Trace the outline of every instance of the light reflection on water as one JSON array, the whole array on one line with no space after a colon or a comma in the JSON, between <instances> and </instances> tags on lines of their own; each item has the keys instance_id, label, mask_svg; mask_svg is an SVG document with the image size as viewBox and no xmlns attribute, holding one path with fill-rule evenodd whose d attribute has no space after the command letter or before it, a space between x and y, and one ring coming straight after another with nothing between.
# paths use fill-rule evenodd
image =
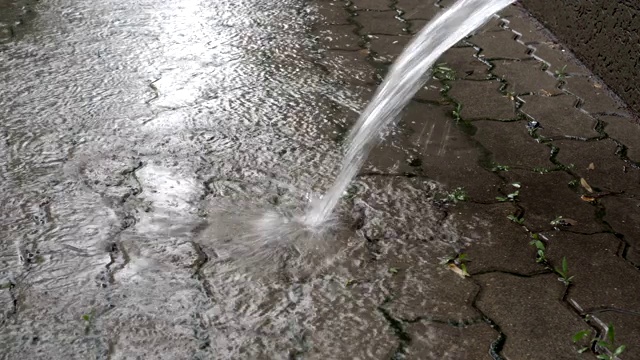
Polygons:
<instances>
[{"instance_id":1,"label":"light reflection on water","mask_svg":"<svg viewBox=\"0 0 640 360\"><path fill-rule=\"evenodd\" d=\"M400 262L427 264L438 253L402 252L376 240L394 241L393 233L411 227L412 241L436 239L435 250L450 243L441 224L434 231L430 209L404 208L433 194L433 184L417 182L380 184L368 178L371 188L358 195L355 210L345 201L345 221L325 233L311 233L290 221L303 210L312 195L329 186L341 155L334 132L343 129L361 103L355 91L338 85L336 78L317 66L307 33L312 10L307 2L295 0L276 2L261 0L221 1L80 1L56 0L29 5L36 14L20 37L0 43L0 191L0 286L0 339L7 358L167 358L288 358L307 351L311 358L339 358L346 353L365 358L379 358L395 348L397 340L385 320L374 311L388 293L388 270L371 259L382 256ZM363 284L355 292L343 285L355 279ZM359 234L351 227L350 215L361 222Z\"/></svg>"}]
</instances>

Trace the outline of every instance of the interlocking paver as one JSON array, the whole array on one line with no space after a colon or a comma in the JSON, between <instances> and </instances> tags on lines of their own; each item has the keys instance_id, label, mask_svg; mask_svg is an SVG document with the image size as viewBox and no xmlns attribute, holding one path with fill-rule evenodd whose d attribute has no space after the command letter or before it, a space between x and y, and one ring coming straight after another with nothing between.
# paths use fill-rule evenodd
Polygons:
<instances>
[{"instance_id":1,"label":"interlocking paver","mask_svg":"<svg viewBox=\"0 0 640 360\"><path fill-rule=\"evenodd\" d=\"M627 148L627 156L632 160L639 162L640 160L640 143L638 143L638 134L640 131L640 126L631 119L625 117L615 116L597 116L600 120L604 121L606 125L604 131L612 138L624 144Z\"/></svg>"},{"instance_id":2,"label":"interlocking paver","mask_svg":"<svg viewBox=\"0 0 640 360\"><path fill-rule=\"evenodd\" d=\"M392 2L391 0L351 0L352 7L357 10L365 9L374 10L391 10Z\"/></svg>"},{"instance_id":3,"label":"interlocking paver","mask_svg":"<svg viewBox=\"0 0 640 360\"><path fill-rule=\"evenodd\" d=\"M577 317L567 311L565 305L561 303L560 299L564 290L563 284L556 279L556 275L541 275L531 278L526 278L498 273L491 273L475 277L484 290L477 301L477 306L491 318L499 324L507 339L501 354L510 359L577 359L581 358L574 348L571 338L574 334L584 328L584 323Z\"/></svg>"},{"instance_id":4,"label":"interlocking paver","mask_svg":"<svg viewBox=\"0 0 640 360\"><path fill-rule=\"evenodd\" d=\"M407 352L407 359L462 359L487 360L491 359L489 351L491 343L498 337L497 333L488 325L483 323L459 327L445 324L431 323L421 321L407 326L407 332L412 340Z\"/></svg>"},{"instance_id":5,"label":"interlocking paver","mask_svg":"<svg viewBox=\"0 0 640 360\"><path fill-rule=\"evenodd\" d=\"M334 50L360 50L361 46L360 45L362 41L360 37L355 32L355 27L352 25L329 25L318 31L318 41L323 48Z\"/></svg>"},{"instance_id":6,"label":"interlocking paver","mask_svg":"<svg viewBox=\"0 0 640 360\"><path fill-rule=\"evenodd\" d=\"M557 87L558 83L556 79L542 71L540 63L534 59L530 59L521 61L515 60L497 60L491 62L495 65L491 72L498 77L505 80L508 84L507 91L518 94L529 93L534 93L540 95L550 95L563 93Z\"/></svg>"},{"instance_id":7,"label":"interlocking paver","mask_svg":"<svg viewBox=\"0 0 640 360\"><path fill-rule=\"evenodd\" d=\"M363 27L359 30L362 35L371 34L402 35L404 33L403 30L406 26L403 22L395 18L397 14L394 10L388 11L358 11L354 20Z\"/></svg>"},{"instance_id":8,"label":"interlocking paver","mask_svg":"<svg viewBox=\"0 0 640 360\"><path fill-rule=\"evenodd\" d=\"M385 339L383 349L412 358L489 358L489 349L500 334L485 323L473 322L482 314L495 323L507 338L505 343L493 349L506 359L590 359L594 353L579 354L570 337L578 331L599 326L585 323L579 313L586 308L596 318L617 323L619 338L630 346L623 359L633 358L640 347L634 322L612 311L638 311L634 295L638 292L640 257L639 203L640 172L631 160L640 160L640 127L632 121L629 113L583 66L519 6L511 6L502 13L507 17L495 18L473 36L446 52L437 62L454 70L456 80L432 80L418 92L395 128L389 129L384 141L372 151L363 171L388 172L374 182L380 186L396 186L410 176L435 180L446 189L464 188L470 201L441 205L442 216L455 225L459 242L448 251L464 252L470 261L465 264L471 276L463 279L437 263L440 256L453 255L440 248L433 253L406 254L394 240L385 242L376 272L369 268L362 274L369 277L396 263L403 266L396 275L384 277L378 285L389 290L390 296L382 306L395 321L396 348L390 350L390 342ZM345 66L360 70L349 73L345 82L372 90L374 74L396 58L414 35L438 12L439 6L449 6L453 1L398 0L392 3L381 0L373 2L357 1L342 15L346 20L355 9L361 50L324 53L324 64L340 66L337 55L347 61ZM564 299L565 286L553 272L566 256L574 281ZM542 232L548 264L536 262L536 249L530 242L534 232ZM579 185L580 177L593 187L594 195ZM562 215L569 225L551 224ZM501 200L517 191L514 202ZM475 306L471 302L476 291L480 291ZM430 265L414 266L427 258ZM533 119L543 126L534 130ZM402 246L413 249L413 242ZM462 110L457 120L454 111Z\"/></svg>"},{"instance_id":9,"label":"interlocking paver","mask_svg":"<svg viewBox=\"0 0 640 360\"><path fill-rule=\"evenodd\" d=\"M464 248L464 252L469 256L470 262L466 265L470 274L497 271L516 273L525 275L537 273L544 269L538 264L531 260L535 258L535 250L529 243L529 236L521 227L514 223L496 221L497 219L506 220L508 216L516 213L516 208L511 204L505 203L481 205L470 203L464 203L457 206L452 210L451 217L459 224L458 231L470 244Z\"/></svg>"},{"instance_id":10,"label":"interlocking paver","mask_svg":"<svg viewBox=\"0 0 640 360\"><path fill-rule=\"evenodd\" d=\"M433 1L417 0L398 0L395 5L397 9L401 10L403 12L402 17L407 20L414 19L421 19L428 20L433 18L441 9L435 5Z\"/></svg>"},{"instance_id":11,"label":"interlocking paver","mask_svg":"<svg viewBox=\"0 0 640 360\"><path fill-rule=\"evenodd\" d=\"M521 121L515 122L483 121L479 121L472 124L478 129L473 138L481 143L483 147L489 151L493 160L496 164L508 166L514 168L521 168L533 170L535 168L549 168L554 165L549 161L551 154L549 147L538 143L529 135L525 122Z\"/></svg>"},{"instance_id":12,"label":"interlocking paver","mask_svg":"<svg viewBox=\"0 0 640 360\"><path fill-rule=\"evenodd\" d=\"M635 267L616 255L621 244L620 240L611 234L582 235L565 232L554 232L545 235L549 240L547 244L546 257L557 267L561 267L562 259L566 258L570 276L574 276L567 295L569 300L574 302L587 311L594 308L614 308L631 310L640 313L640 299L637 295L640 291L640 274Z\"/></svg>"},{"instance_id":13,"label":"interlocking paver","mask_svg":"<svg viewBox=\"0 0 640 360\"><path fill-rule=\"evenodd\" d=\"M640 195L640 169L635 168L630 166L616 155L617 149L617 144L609 139L588 142L582 141L562 141L555 144L560 148L556 159L565 165L572 165L572 170L578 175L586 180L590 186L597 191L633 194Z\"/></svg>"},{"instance_id":14,"label":"interlocking paver","mask_svg":"<svg viewBox=\"0 0 640 360\"><path fill-rule=\"evenodd\" d=\"M581 199L580 195L573 191L568 184L574 179L564 172L558 171L543 174L521 171L509 171L505 176L512 182L517 182L521 184L518 197L518 204L525 209L524 219L527 226L534 231L540 231L553 228L550 222L560 216L573 219L576 223L570 227L572 231L583 233L593 233L605 230L604 226L596 222L596 207ZM512 187L507 187L505 191L514 191Z\"/></svg>"},{"instance_id":15,"label":"interlocking paver","mask_svg":"<svg viewBox=\"0 0 640 360\"><path fill-rule=\"evenodd\" d=\"M449 93L456 101L462 104L461 118L469 121L477 119L488 119L503 120L514 119L516 116L514 103L509 97L502 95L499 91L501 84L500 82L493 80L491 81L458 81L452 88Z\"/></svg>"},{"instance_id":16,"label":"interlocking paver","mask_svg":"<svg viewBox=\"0 0 640 360\"><path fill-rule=\"evenodd\" d=\"M576 103L575 97L564 94L557 96L544 96L534 95L523 98L525 102L521 110L543 126L538 132L545 137L572 136L576 137L587 138L598 137L600 134L595 130L596 120L592 117L579 110L575 107Z\"/></svg>"}]
</instances>

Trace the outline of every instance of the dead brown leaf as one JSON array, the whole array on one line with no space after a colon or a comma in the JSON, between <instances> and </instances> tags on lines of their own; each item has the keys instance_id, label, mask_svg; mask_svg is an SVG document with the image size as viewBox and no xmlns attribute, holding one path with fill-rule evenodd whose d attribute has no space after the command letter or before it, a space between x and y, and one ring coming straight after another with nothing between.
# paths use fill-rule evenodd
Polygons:
<instances>
[{"instance_id":1,"label":"dead brown leaf","mask_svg":"<svg viewBox=\"0 0 640 360\"><path fill-rule=\"evenodd\" d=\"M595 164L593 163L591 163L589 164L587 169L590 170L595 170Z\"/></svg>"},{"instance_id":2,"label":"dead brown leaf","mask_svg":"<svg viewBox=\"0 0 640 360\"><path fill-rule=\"evenodd\" d=\"M593 193L594 191L584 178L581 178L580 181L581 186L590 193Z\"/></svg>"},{"instance_id":3,"label":"dead brown leaf","mask_svg":"<svg viewBox=\"0 0 640 360\"><path fill-rule=\"evenodd\" d=\"M584 201L588 202L592 202L596 201L596 198L594 197L583 195L582 194L581 199Z\"/></svg>"},{"instance_id":4,"label":"dead brown leaf","mask_svg":"<svg viewBox=\"0 0 640 360\"><path fill-rule=\"evenodd\" d=\"M449 263L448 266L449 269L463 278L468 277L469 275L465 268L463 269L459 267L455 264L453 263Z\"/></svg>"}]
</instances>

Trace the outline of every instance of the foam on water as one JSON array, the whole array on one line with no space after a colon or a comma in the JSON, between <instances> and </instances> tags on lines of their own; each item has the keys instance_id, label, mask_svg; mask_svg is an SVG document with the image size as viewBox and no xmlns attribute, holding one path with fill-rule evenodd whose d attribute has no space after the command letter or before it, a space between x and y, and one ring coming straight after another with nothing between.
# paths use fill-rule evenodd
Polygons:
<instances>
[{"instance_id":1,"label":"foam on water","mask_svg":"<svg viewBox=\"0 0 640 360\"><path fill-rule=\"evenodd\" d=\"M397 121L402 110L429 78L431 68L444 52L484 24L496 13L513 2L513 0L459 0L439 16L430 21L415 37L394 63L387 77L376 93L373 99L361 114L355 126L351 131L347 143L347 147L341 170L334 184L319 201L315 202L306 214L305 223L313 227L323 224L333 212L345 190L362 165L370 151L380 141L383 128Z\"/></svg>"}]
</instances>

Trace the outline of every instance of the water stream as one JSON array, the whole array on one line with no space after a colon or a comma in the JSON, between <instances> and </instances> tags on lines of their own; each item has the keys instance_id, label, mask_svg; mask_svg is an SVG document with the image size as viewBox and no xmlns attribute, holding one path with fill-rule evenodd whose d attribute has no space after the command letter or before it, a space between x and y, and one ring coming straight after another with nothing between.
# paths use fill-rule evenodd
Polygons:
<instances>
[{"instance_id":1,"label":"water stream","mask_svg":"<svg viewBox=\"0 0 640 360\"><path fill-rule=\"evenodd\" d=\"M335 182L322 198L313 205L306 215L305 221L308 225L317 226L325 222L333 212L341 197L362 165L370 151L381 139L382 129L397 121L402 110L421 87L426 83L430 76L429 70L444 52L484 24L496 13L513 2L513 0L460 0L447 9L442 14L431 21L418 33L392 66L385 80L376 93L373 99L361 114L347 141L347 147L341 170Z\"/></svg>"}]
</instances>

